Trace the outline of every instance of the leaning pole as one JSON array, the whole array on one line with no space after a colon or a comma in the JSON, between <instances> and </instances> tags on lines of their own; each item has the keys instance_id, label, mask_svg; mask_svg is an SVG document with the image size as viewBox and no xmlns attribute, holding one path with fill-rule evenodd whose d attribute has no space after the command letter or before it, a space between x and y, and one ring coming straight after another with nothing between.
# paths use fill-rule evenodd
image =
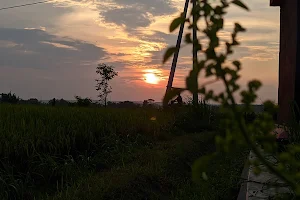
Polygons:
<instances>
[{"instance_id":1,"label":"leaning pole","mask_svg":"<svg viewBox=\"0 0 300 200\"><path fill-rule=\"evenodd\" d=\"M178 36L177 41L176 47L177 51L174 54L174 55L170 72L167 88L167 92L171 90L172 88L173 81L175 73L178 57L180 49L182 38L183 33L184 29L184 23L182 23L180 27ZM184 16L184 18L186 18L189 2L189 0L186 0L183 14Z\"/></svg>"},{"instance_id":2,"label":"leaning pole","mask_svg":"<svg viewBox=\"0 0 300 200\"><path fill-rule=\"evenodd\" d=\"M173 81L177 64L182 39L184 28L185 23L182 23L180 27L178 36L176 46L177 51L174 54L169 77L167 87L166 93L172 89ZM190 0L186 0L183 13L183 17L186 18L187 14L188 7L189 3ZM195 46L193 43L193 66L194 68L197 56L197 52L195 48ZM198 104L198 94L193 94L193 104L196 105ZM197 29L195 28L193 28L193 39L196 39L197 37ZM193 7L197 6L196 5L196 1L194 0L193 1ZM193 20L195 20L195 16L193 16Z\"/></svg>"},{"instance_id":3,"label":"leaning pole","mask_svg":"<svg viewBox=\"0 0 300 200\"><path fill-rule=\"evenodd\" d=\"M197 51L195 43L193 41L193 70L197 65ZM193 40L195 41L197 38L197 25L195 23L196 19L196 15L194 13L193 18L193 25L194 23L193 32ZM198 105L198 94L199 93L195 92L193 94L193 105L196 106ZM192 0L193 2L193 8L197 7L196 6L196 0ZM198 84L197 87L198 89Z\"/></svg>"}]
</instances>

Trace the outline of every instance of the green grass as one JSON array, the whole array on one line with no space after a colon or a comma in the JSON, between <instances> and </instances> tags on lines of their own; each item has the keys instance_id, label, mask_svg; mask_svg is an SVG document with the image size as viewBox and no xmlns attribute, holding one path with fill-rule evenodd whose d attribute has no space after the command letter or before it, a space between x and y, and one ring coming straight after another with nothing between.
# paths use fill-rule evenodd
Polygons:
<instances>
[{"instance_id":1,"label":"green grass","mask_svg":"<svg viewBox=\"0 0 300 200\"><path fill-rule=\"evenodd\" d=\"M183 125L180 120L187 119L194 123L186 112L167 112L155 109L112 109L61 107L6 105L0 105L0 192L0 199L141 199L216 199L226 195L230 197L234 196L243 163L247 153L242 151L235 155L221 157L212 163L210 180L199 185L191 182L191 166L195 160L201 156L214 151L214 131L206 132L206 127L212 127L204 123L205 115L201 119L204 126L192 128L195 130L204 130L200 133L186 133L184 128L190 125L186 120Z\"/></svg>"},{"instance_id":2,"label":"green grass","mask_svg":"<svg viewBox=\"0 0 300 200\"><path fill-rule=\"evenodd\" d=\"M183 136L179 136L169 141L159 142L151 149L145 148L133 155L134 157L134 162L130 162L103 172L93 173L65 191L46 200L73 200L122 199L126 200L143 199L176 199L180 200L184 199L188 200L193 199L236 199L239 188L239 179L248 151L242 151L236 154L229 156L221 155L212 163L208 173L210 177L207 181L202 181L199 185L191 181L191 166L198 157L214 151L214 133L210 132L205 132L200 134L192 134Z\"/></svg>"}]
</instances>

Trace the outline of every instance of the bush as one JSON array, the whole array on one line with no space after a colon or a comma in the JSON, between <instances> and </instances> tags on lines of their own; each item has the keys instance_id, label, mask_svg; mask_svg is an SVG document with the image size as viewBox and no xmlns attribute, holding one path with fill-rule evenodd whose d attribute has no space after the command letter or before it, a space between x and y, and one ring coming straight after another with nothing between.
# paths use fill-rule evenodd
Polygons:
<instances>
[{"instance_id":1,"label":"bush","mask_svg":"<svg viewBox=\"0 0 300 200\"><path fill-rule=\"evenodd\" d=\"M248 112L244 113L244 119L247 124L252 123L253 123L256 118L257 118L257 114L254 112Z\"/></svg>"},{"instance_id":2,"label":"bush","mask_svg":"<svg viewBox=\"0 0 300 200\"><path fill-rule=\"evenodd\" d=\"M194 132L199 132L207 130L213 130L217 128L217 123L216 123L218 119L217 111L217 107L211 105L207 105L205 101L200 101L198 106L196 107L192 105L189 104L181 107L176 108L175 115L175 122L174 126L184 131L189 133Z\"/></svg>"}]
</instances>

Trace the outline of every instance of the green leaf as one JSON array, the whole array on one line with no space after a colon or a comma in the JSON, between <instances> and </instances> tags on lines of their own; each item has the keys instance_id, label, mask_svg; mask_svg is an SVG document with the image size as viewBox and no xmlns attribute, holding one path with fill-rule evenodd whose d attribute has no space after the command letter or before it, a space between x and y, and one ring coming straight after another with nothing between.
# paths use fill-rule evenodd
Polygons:
<instances>
[{"instance_id":1,"label":"green leaf","mask_svg":"<svg viewBox=\"0 0 300 200\"><path fill-rule=\"evenodd\" d=\"M202 47L201 42L200 44L198 39L192 41L193 45L194 46L196 51L199 52L197 51L202 51Z\"/></svg>"},{"instance_id":2,"label":"green leaf","mask_svg":"<svg viewBox=\"0 0 300 200\"><path fill-rule=\"evenodd\" d=\"M198 92L198 76L200 71L198 69L198 65L196 69L195 67L192 71L191 69L189 76L186 79L186 86L188 90L192 93L194 93Z\"/></svg>"},{"instance_id":3,"label":"green leaf","mask_svg":"<svg viewBox=\"0 0 300 200\"><path fill-rule=\"evenodd\" d=\"M255 91L259 89L262 85L260 81L256 80L253 80L248 83L248 88L249 86L250 91Z\"/></svg>"},{"instance_id":4,"label":"green leaf","mask_svg":"<svg viewBox=\"0 0 300 200\"><path fill-rule=\"evenodd\" d=\"M217 19L216 22L217 27L220 29L222 29L224 25L224 19L220 18L222 19Z\"/></svg>"},{"instance_id":5,"label":"green leaf","mask_svg":"<svg viewBox=\"0 0 300 200\"><path fill-rule=\"evenodd\" d=\"M205 94L206 92L206 91L205 87L203 87L197 91L199 92L197 93Z\"/></svg>"},{"instance_id":6,"label":"green leaf","mask_svg":"<svg viewBox=\"0 0 300 200\"><path fill-rule=\"evenodd\" d=\"M233 40L232 45L232 46L236 46L240 44L237 40Z\"/></svg>"},{"instance_id":7,"label":"green leaf","mask_svg":"<svg viewBox=\"0 0 300 200\"><path fill-rule=\"evenodd\" d=\"M202 172L202 177L206 182L208 180L208 176L207 176L206 172Z\"/></svg>"},{"instance_id":8,"label":"green leaf","mask_svg":"<svg viewBox=\"0 0 300 200\"><path fill-rule=\"evenodd\" d=\"M205 77L209 77L213 75L213 73L214 75L213 70L215 66L214 64L209 64L206 68L206 72Z\"/></svg>"},{"instance_id":9,"label":"green leaf","mask_svg":"<svg viewBox=\"0 0 300 200\"><path fill-rule=\"evenodd\" d=\"M196 67L197 71L198 75L199 74L201 70L205 67L205 60L204 62L203 60L199 62Z\"/></svg>"},{"instance_id":10,"label":"green leaf","mask_svg":"<svg viewBox=\"0 0 300 200\"><path fill-rule=\"evenodd\" d=\"M208 178L206 172L208 168L210 163L215 156L217 154L211 154L203 156L200 158L193 164L192 169L192 177L193 181L198 182L202 179L207 180Z\"/></svg>"},{"instance_id":11,"label":"green leaf","mask_svg":"<svg viewBox=\"0 0 300 200\"><path fill-rule=\"evenodd\" d=\"M225 55L221 53L219 57L217 59L220 63L224 63L226 59L226 56Z\"/></svg>"},{"instance_id":12,"label":"green leaf","mask_svg":"<svg viewBox=\"0 0 300 200\"><path fill-rule=\"evenodd\" d=\"M213 9L210 4L206 3L205 4L203 7L204 14L205 16L209 16L211 12Z\"/></svg>"},{"instance_id":13,"label":"green leaf","mask_svg":"<svg viewBox=\"0 0 300 200\"><path fill-rule=\"evenodd\" d=\"M237 70L240 70L241 68L241 63L240 62L236 60L237 61L233 61L232 63L235 67L236 65Z\"/></svg>"},{"instance_id":14,"label":"green leaf","mask_svg":"<svg viewBox=\"0 0 300 200\"><path fill-rule=\"evenodd\" d=\"M239 23L235 23L235 30L233 30L237 33L238 32L245 32L246 30L246 29L242 27Z\"/></svg>"},{"instance_id":15,"label":"green leaf","mask_svg":"<svg viewBox=\"0 0 300 200\"><path fill-rule=\"evenodd\" d=\"M233 52L231 46L231 44L227 42L226 41L226 45L227 49L226 47L227 51L227 54L232 54Z\"/></svg>"},{"instance_id":16,"label":"green leaf","mask_svg":"<svg viewBox=\"0 0 300 200\"><path fill-rule=\"evenodd\" d=\"M216 8L214 10L215 14L219 15L223 14L223 10L222 7L218 6L216 6Z\"/></svg>"},{"instance_id":17,"label":"green leaf","mask_svg":"<svg viewBox=\"0 0 300 200\"><path fill-rule=\"evenodd\" d=\"M227 1L221 1L223 8L227 8L229 5Z\"/></svg>"},{"instance_id":18,"label":"green leaf","mask_svg":"<svg viewBox=\"0 0 300 200\"><path fill-rule=\"evenodd\" d=\"M212 90L208 91L208 92L205 96L205 100L209 100L213 98L214 97L214 93L213 90Z\"/></svg>"},{"instance_id":19,"label":"green leaf","mask_svg":"<svg viewBox=\"0 0 300 200\"><path fill-rule=\"evenodd\" d=\"M186 85L188 90L192 93L198 92L197 91L197 82L196 78L193 77L195 76L188 76L186 79Z\"/></svg>"},{"instance_id":20,"label":"green leaf","mask_svg":"<svg viewBox=\"0 0 300 200\"><path fill-rule=\"evenodd\" d=\"M245 10L249 11L249 9L242 1L238 0L233 0L232 3L240 7L245 9Z\"/></svg>"},{"instance_id":21,"label":"green leaf","mask_svg":"<svg viewBox=\"0 0 300 200\"><path fill-rule=\"evenodd\" d=\"M216 53L214 49L212 48L208 48L208 50L207 48L205 52L207 59L214 59L216 57Z\"/></svg>"},{"instance_id":22,"label":"green leaf","mask_svg":"<svg viewBox=\"0 0 300 200\"><path fill-rule=\"evenodd\" d=\"M169 31L172 32L176 29L183 23L185 22L185 18L181 17L177 17L179 18L175 18L172 22L169 28Z\"/></svg>"},{"instance_id":23,"label":"green leaf","mask_svg":"<svg viewBox=\"0 0 300 200\"><path fill-rule=\"evenodd\" d=\"M164 55L163 61L163 65L175 52L179 49L176 47L172 47L168 48Z\"/></svg>"},{"instance_id":24,"label":"green leaf","mask_svg":"<svg viewBox=\"0 0 300 200\"><path fill-rule=\"evenodd\" d=\"M167 91L163 99L163 105L164 107L168 106L170 100L171 100L179 94L186 90L187 89L177 88L172 88L172 89Z\"/></svg>"},{"instance_id":25,"label":"green leaf","mask_svg":"<svg viewBox=\"0 0 300 200\"><path fill-rule=\"evenodd\" d=\"M191 34L192 33L187 33L185 36L185 42L189 44L192 43Z\"/></svg>"}]
</instances>

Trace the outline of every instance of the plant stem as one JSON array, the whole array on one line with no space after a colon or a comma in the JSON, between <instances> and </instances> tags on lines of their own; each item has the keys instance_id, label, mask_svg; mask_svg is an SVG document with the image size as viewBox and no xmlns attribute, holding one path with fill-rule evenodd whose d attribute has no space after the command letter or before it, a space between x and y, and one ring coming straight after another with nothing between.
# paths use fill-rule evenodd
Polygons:
<instances>
[{"instance_id":1,"label":"plant stem","mask_svg":"<svg viewBox=\"0 0 300 200\"><path fill-rule=\"evenodd\" d=\"M236 103L234 98L229 88L228 82L227 81L224 75L222 75L222 78L224 83L226 87L226 90L229 96L229 98L231 102L231 106L234 113L235 118L237 121L240 129L246 141L252 150L253 152L259 159L267 168L267 169L278 177L285 182L295 189L296 187L293 182L283 175L274 167L267 161L250 138L248 134L244 124L242 123L241 118L238 112L236 107Z\"/></svg>"}]
</instances>

